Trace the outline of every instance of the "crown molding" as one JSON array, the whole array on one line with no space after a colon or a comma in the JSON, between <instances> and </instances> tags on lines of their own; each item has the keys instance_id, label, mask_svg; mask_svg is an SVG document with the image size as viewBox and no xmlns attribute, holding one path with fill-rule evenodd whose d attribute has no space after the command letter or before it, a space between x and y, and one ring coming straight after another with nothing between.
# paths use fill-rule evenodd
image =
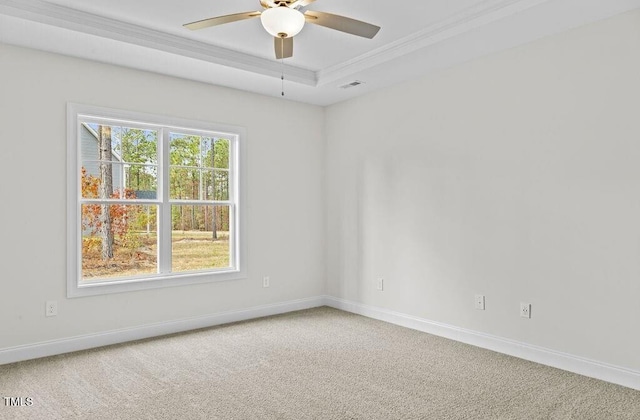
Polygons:
<instances>
[{"instance_id":1,"label":"crown molding","mask_svg":"<svg viewBox=\"0 0 640 420\"><path fill-rule=\"evenodd\" d=\"M149 48L271 77L281 77L283 68L280 63L225 48L143 27L39 0L0 0L0 13L11 16L57 27ZM490 23L551 0L486 0L478 5L464 10L457 14L417 32L362 55L316 72L286 64L284 68L290 81L314 87L323 85L347 78L353 74L378 66Z\"/></svg>"},{"instance_id":2,"label":"crown molding","mask_svg":"<svg viewBox=\"0 0 640 420\"><path fill-rule=\"evenodd\" d=\"M280 77L284 68L280 63L198 41L193 40L101 16L38 0L0 0L0 14L6 15L74 31L137 45L246 71L273 77ZM312 86L317 85L316 72L289 65L285 65L284 70L287 74L290 81Z\"/></svg>"},{"instance_id":3,"label":"crown molding","mask_svg":"<svg viewBox=\"0 0 640 420\"><path fill-rule=\"evenodd\" d=\"M257 80L279 79L284 71L291 85L290 92L298 92L297 100L323 105L359 95L370 90L396 82L412 72L444 66L490 51L493 44L497 49L506 48L550 33L640 7L640 0L614 0L607 2L600 0L484 0L412 34L348 60L316 71L263 58L176 35L108 18L40 0L0 0L0 14L17 22L29 23L54 31L58 29L74 34L87 35L74 37L86 42L59 45L30 28L22 33L5 35L4 39L16 44L101 61L96 55L96 48L106 48L110 53L105 62L210 83L268 94L271 90ZM526 23L522 31L517 33L518 42L510 43L508 39L477 45L472 41L475 35L482 37L482 32L510 19ZM463 39L463 50L457 52L457 58L435 57L436 46ZM369 77L376 83L357 91L346 92L331 84ZM146 61L137 63L130 52L137 48L144 53L147 49ZM539 11L554 17L541 26ZM170 69L162 66L162 53L173 63ZM405 69L400 69L394 64L403 60ZM129 57L117 50L121 45ZM521 16L537 16L537 21Z\"/></svg>"},{"instance_id":4,"label":"crown molding","mask_svg":"<svg viewBox=\"0 0 640 420\"><path fill-rule=\"evenodd\" d=\"M422 30L347 61L321 70L317 72L318 87L345 78L353 74L372 68L438 43L448 39L523 11L551 0L487 0L477 5L467 9L446 19L431 25Z\"/></svg>"}]
</instances>

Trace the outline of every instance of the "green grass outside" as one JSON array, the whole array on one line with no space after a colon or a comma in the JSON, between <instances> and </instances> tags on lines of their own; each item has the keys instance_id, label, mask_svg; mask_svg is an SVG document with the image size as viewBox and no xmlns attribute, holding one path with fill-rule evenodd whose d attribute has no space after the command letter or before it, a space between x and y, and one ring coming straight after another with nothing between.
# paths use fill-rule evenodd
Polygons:
<instances>
[{"instance_id":1,"label":"green grass outside","mask_svg":"<svg viewBox=\"0 0 640 420\"><path fill-rule=\"evenodd\" d=\"M118 245L114 245L114 258L104 262L100 256L100 241L98 237L85 238L85 243L90 245L84 247L82 259L83 270L83 279L87 280L135 276L147 274L155 274L157 270L157 238L155 234L140 233L136 237L139 246L132 250ZM172 272L176 273L229 267L229 232L218 232L218 239L212 240L212 232L188 231L172 231Z\"/></svg>"}]
</instances>

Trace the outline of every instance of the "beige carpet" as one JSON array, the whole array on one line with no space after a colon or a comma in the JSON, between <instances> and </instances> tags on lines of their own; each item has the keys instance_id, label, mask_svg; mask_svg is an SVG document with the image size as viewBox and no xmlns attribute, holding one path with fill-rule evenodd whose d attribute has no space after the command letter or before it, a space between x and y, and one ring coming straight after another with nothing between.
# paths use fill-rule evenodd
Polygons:
<instances>
[{"instance_id":1,"label":"beige carpet","mask_svg":"<svg viewBox=\"0 0 640 420\"><path fill-rule=\"evenodd\" d=\"M34 405L27 407L6 407L0 398L0 419L376 419L640 419L640 392L359 316L328 308L318 308L298 312L122 345L0 366L0 396L31 397Z\"/></svg>"}]
</instances>

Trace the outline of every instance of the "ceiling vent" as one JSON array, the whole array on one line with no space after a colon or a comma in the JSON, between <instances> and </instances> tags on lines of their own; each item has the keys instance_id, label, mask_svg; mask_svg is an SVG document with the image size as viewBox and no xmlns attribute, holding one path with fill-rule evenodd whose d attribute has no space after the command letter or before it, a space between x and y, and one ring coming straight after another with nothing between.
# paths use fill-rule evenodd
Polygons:
<instances>
[{"instance_id":1,"label":"ceiling vent","mask_svg":"<svg viewBox=\"0 0 640 420\"><path fill-rule=\"evenodd\" d=\"M342 89L347 89L358 86L362 84L364 84L364 82L356 80L340 86L338 87Z\"/></svg>"}]
</instances>

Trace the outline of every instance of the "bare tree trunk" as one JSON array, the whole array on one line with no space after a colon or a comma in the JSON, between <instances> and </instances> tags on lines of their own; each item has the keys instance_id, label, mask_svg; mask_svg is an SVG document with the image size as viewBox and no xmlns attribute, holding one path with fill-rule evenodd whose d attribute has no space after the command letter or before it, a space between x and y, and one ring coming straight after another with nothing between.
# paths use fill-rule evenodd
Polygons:
<instances>
[{"instance_id":1,"label":"bare tree trunk","mask_svg":"<svg viewBox=\"0 0 640 420\"><path fill-rule=\"evenodd\" d=\"M212 225L212 240L216 240L218 239L217 232L217 207L215 206L213 206Z\"/></svg>"},{"instance_id":2,"label":"bare tree trunk","mask_svg":"<svg viewBox=\"0 0 640 420\"><path fill-rule=\"evenodd\" d=\"M212 161L211 165L213 169L212 172L212 181L214 200L218 200L218 196L216 193L216 189L217 187L216 182L215 159L215 140L213 140L212 145ZM217 215L216 206L213 206L212 225L212 240L214 241L218 239L217 230Z\"/></svg>"},{"instance_id":3,"label":"bare tree trunk","mask_svg":"<svg viewBox=\"0 0 640 420\"><path fill-rule=\"evenodd\" d=\"M111 127L101 125L99 128L99 148L100 170L101 181L99 191L99 198L104 199L112 198L113 192L112 159L111 136ZM112 228L111 217L108 204L101 205L100 224L100 230L102 242L102 250L101 255L103 260L107 260L113 258L113 248L114 238Z\"/></svg>"}]
</instances>

